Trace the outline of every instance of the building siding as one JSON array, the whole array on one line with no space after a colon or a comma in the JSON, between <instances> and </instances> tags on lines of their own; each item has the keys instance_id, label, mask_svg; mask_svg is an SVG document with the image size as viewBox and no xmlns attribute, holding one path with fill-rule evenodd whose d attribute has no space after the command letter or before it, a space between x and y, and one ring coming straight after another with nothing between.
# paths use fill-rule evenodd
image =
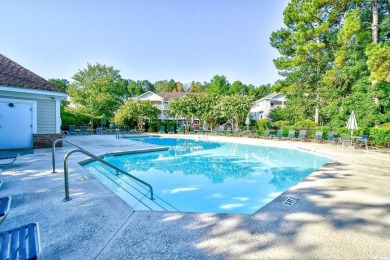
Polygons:
<instances>
[{"instance_id":1,"label":"building siding","mask_svg":"<svg viewBox=\"0 0 390 260\"><path fill-rule=\"evenodd\" d=\"M4 91L0 91L0 97L5 98L22 99L29 100L33 100L37 101L37 133L39 134L52 133L56 133L56 115L55 111L56 107L56 101L47 97L48 96L30 94L13 92L12 94Z\"/></svg>"},{"instance_id":2,"label":"building siding","mask_svg":"<svg viewBox=\"0 0 390 260\"><path fill-rule=\"evenodd\" d=\"M38 100L37 105L37 133L55 133L56 131L56 127L55 106L55 100Z\"/></svg>"}]
</instances>

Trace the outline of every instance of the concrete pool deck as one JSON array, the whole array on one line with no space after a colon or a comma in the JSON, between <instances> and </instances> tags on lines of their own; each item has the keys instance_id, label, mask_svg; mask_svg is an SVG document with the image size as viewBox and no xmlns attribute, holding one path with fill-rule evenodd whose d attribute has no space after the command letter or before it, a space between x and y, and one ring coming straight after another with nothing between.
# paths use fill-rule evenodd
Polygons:
<instances>
[{"instance_id":1,"label":"concrete pool deck","mask_svg":"<svg viewBox=\"0 0 390 260\"><path fill-rule=\"evenodd\" d=\"M342 149L338 146L321 144L226 137L209 137L211 139L254 144L272 145L293 148L298 147L332 155L334 159L252 215L201 213L135 211L79 165L79 161L87 158L81 153L72 154L69 161L69 180L71 201L64 202L63 156L73 148L67 143L56 151L57 173L52 173L51 162L51 149L36 149L33 154L21 155L13 165L3 169L0 178L3 182L0 196L12 196L12 205L8 216L0 226L1 231L32 222L39 222L44 259L251 259L390 259L390 154ZM67 140L97 155L113 152L119 152L156 146L120 139L107 135L67 136ZM288 197L298 198L298 202L290 207L281 204Z\"/></svg>"}]
</instances>

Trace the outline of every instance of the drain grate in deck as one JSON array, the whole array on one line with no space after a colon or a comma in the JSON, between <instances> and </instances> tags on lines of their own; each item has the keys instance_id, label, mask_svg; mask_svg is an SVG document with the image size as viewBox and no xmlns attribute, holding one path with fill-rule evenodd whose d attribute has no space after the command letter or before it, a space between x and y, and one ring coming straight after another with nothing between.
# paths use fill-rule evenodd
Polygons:
<instances>
[{"instance_id":1,"label":"drain grate in deck","mask_svg":"<svg viewBox=\"0 0 390 260\"><path fill-rule=\"evenodd\" d=\"M290 207L297 203L298 199L296 198L288 197L290 198L285 199L282 204L286 206Z\"/></svg>"}]
</instances>

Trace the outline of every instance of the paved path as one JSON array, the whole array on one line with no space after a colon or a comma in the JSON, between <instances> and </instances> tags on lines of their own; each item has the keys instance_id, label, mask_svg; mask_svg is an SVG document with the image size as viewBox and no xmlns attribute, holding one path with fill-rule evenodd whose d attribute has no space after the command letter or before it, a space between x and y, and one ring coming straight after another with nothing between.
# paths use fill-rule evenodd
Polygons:
<instances>
[{"instance_id":1,"label":"paved path","mask_svg":"<svg viewBox=\"0 0 390 260\"><path fill-rule=\"evenodd\" d=\"M245 259L390 259L390 154L340 149L329 145L274 141L243 138L227 138L231 141L309 149L334 156L334 160L321 168L252 215L196 213L178 213L134 211L77 163L86 157L80 153L70 156L70 191L73 201L63 202L64 192L62 161L64 154L72 149L67 143L56 152L58 173L51 173L51 149L37 149L34 154L21 156L11 167L3 169L0 177L4 182L1 192L2 196L10 195L13 199L10 213L0 228L4 230L30 222L40 222L44 259ZM114 136L70 136L68 140L96 154L131 150L154 146L127 140L116 140ZM298 198L298 202L292 207L282 206L282 201L288 197ZM86 176L87 180L79 181L79 176ZM222 140L222 136L212 138Z\"/></svg>"}]
</instances>

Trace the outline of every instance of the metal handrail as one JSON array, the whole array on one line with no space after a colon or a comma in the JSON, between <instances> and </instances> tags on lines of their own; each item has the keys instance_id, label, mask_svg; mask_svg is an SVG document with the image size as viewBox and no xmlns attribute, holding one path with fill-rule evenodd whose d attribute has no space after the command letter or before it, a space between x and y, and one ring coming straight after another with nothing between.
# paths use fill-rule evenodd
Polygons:
<instances>
[{"instance_id":1,"label":"metal handrail","mask_svg":"<svg viewBox=\"0 0 390 260\"><path fill-rule=\"evenodd\" d=\"M151 185L136 177L117 167L113 165L93 154L83 149L76 149L67 153L64 158L64 171L65 191L65 197L63 200L64 202L67 201L71 200L71 197L69 195L68 173L68 157L72 154L78 152L84 153L86 155L110 167L117 171L117 173L120 172L133 179L143 184L148 187L149 187L151 194L150 200L154 200L153 195L153 189Z\"/></svg>"},{"instance_id":2,"label":"metal handrail","mask_svg":"<svg viewBox=\"0 0 390 260\"><path fill-rule=\"evenodd\" d=\"M55 147L57 143L61 141L64 142L65 142L74 146L79 149L85 150L84 149L66 140L62 139L58 139L54 141L52 145L52 169L53 167L52 173L56 173L55 168Z\"/></svg>"}]
</instances>

